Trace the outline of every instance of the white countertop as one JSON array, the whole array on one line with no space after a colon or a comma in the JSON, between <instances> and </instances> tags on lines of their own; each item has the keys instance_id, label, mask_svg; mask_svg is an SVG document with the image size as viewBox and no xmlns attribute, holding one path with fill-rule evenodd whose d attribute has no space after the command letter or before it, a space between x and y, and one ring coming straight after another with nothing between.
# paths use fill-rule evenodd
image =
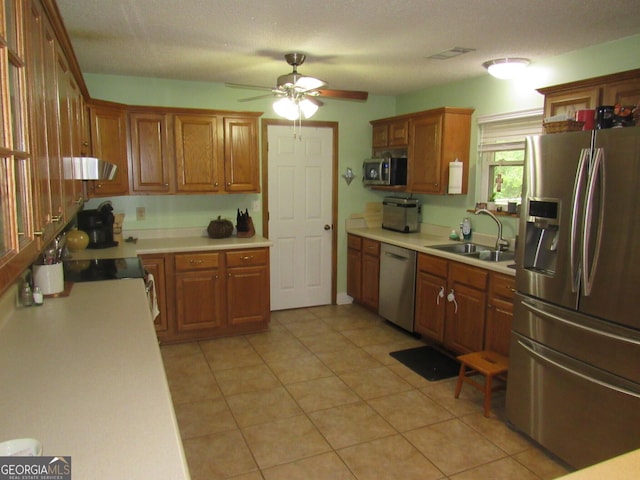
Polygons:
<instances>
[{"instance_id":1,"label":"white countertop","mask_svg":"<svg viewBox=\"0 0 640 480\"><path fill-rule=\"evenodd\" d=\"M156 254L174 252L192 252L212 250L226 250L248 248L270 247L272 242L260 236L256 235L250 238L239 238L235 236L222 239L213 239L200 235L182 236L169 236L154 238L138 238L136 242L121 241L117 247L98 249L88 249L80 251L71 252L69 259L81 260L99 258L120 258L146 254Z\"/></svg>"},{"instance_id":2,"label":"white countertop","mask_svg":"<svg viewBox=\"0 0 640 480\"><path fill-rule=\"evenodd\" d=\"M69 297L47 299L42 307L19 308L3 319L0 329L0 399L3 410L0 420L0 440L32 436L42 442L44 456L72 456L72 478L100 480L126 479L190 479L157 340L142 279L74 284Z\"/></svg>"},{"instance_id":3,"label":"white countertop","mask_svg":"<svg viewBox=\"0 0 640 480\"><path fill-rule=\"evenodd\" d=\"M640 475L640 450L637 450L624 454L572 473L555 479L557 480L637 480Z\"/></svg>"},{"instance_id":4,"label":"white countertop","mask_svg":"<svg viewBox=\"0 0 640 480\"><path fill-rule=\"evenodd\" d=\"M429 254L472 265L489 270L513 276L515 275L515 270L507 266L514 264L514 260L495 262L485 261L463 255L452 253L430 248L436 245L462 243L459 241L453 241L441 234L431 234L422 232L410 233L404 233L387 230L380 227L369 228L365 227L351 227L347 226L347 233L358 235L363 237ZM484 241L478 241L474 240L474 243L491 246L491 243Z\"/></svg>"}]
</instances>

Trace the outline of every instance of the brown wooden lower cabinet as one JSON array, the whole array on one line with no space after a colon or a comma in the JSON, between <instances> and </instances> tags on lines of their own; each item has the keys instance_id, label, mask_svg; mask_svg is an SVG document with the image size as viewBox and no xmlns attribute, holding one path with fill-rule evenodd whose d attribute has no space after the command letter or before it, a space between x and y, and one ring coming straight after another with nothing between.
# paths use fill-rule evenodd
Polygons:
<instances>
[{"instance_id":1,"label":"brown wooden lower cabinet","mask_svg":"<svg viewBox=\"0 0 640 480\"><path fill-rule=\"evenodd\" d=\"M161 314L156 320L156 329L160 343L175 343L263 331L268 327L270 317L269 252L268 248L178 253L170 253L162 255L142 255L143 263L149 272L154 275Z\"/></svg>"},{"instance_id":2,"label":"brown wooden lower cabinet","mask_svg":"<svg viewBox=\"0 0 640 480\"><path fill-rule=\"evenodd\" d=\"M154 324L156 331L159 336L163 335L168 329L168 320L169 316L167 311L166 290L166 278L165 255L141 255L142 262L144 267L149 273L153 275L155 286L156 301L158 306L159 314L154 320Z\"/></svg>"},{"instance_id":3,"label":"brown wooden lower cabinet","mask_svg":"<svg viewBox=\"0 0 640 480\"><path fill-rule=\"evenodd\" d=\"M379 299L380 242L350 234L348 237L347 260L347 294L351 296L355 302L377 312Z\"/></svg>"},{"instance_id":4,"label":"brown wooden lower cabinet","mask_svg":"<svg viewBox=\"0 0 640 480\"><path fill-rule=\"evenodd\" d=\"M418 259L415 312L415 331L427 339L444 346L455 353L461 354L488 349L508 356L513 314L513 297L515 285L515 277L511 276L431 255L420 253ZM453 294L454 301L448 301L449 294Z\"/></svg>"},{"instance_id":5,"label":"brown wooden lower cabinet","mask_svg":"<svg viewBox=\"0 0 640 480\"><path fill-rule=\"evenodd\" d=\"M515 278L512 276L491 272L489 280L489 295L487 308L487 312L485 336L485 348L507 356L509 355L510 340L513 318L513 303L515 288Z\"/></svg>"}]
</instances>

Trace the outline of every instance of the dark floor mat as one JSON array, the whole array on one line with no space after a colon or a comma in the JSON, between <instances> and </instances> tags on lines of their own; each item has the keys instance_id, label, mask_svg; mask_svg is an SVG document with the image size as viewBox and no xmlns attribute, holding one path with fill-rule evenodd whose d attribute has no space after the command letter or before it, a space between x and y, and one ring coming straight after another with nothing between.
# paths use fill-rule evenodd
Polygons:
<instances>
[{"instance_id":1,"label":"dark floor mat","mask_svg":"<svg viewBox=\"0 0 640 480\"><path fill-rule=\"evenodd\" d=\"M455 360L429 346L424 346L400 351L391 352L390 355L418 374L430 381L434 381L457 376L459 372L460 364Z\"/></svg>"}]
</instances>

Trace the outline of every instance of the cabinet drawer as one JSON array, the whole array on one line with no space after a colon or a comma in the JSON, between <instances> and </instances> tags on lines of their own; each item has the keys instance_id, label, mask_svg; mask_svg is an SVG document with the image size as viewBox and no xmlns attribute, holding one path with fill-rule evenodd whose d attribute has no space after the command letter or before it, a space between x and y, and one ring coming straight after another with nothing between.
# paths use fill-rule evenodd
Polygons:
<instances>
[{"instance_id":1,"label":"cabinet drawer","mask_svg":"<svg viewBox=\"0 0 640 480\"><path fill-rule=\"evenodd\" d=\"M380 242L366 238L362 240L362 249L364 253L370 255L375 256L379 256L380 252Z\"/></svg>"},{"instance_id":2,"label":"cabinet drawer","mask_svg":"<svg viewBox=\"0 0 640 480\"><path fill-rule=\"evenodd\" d=\"M418 256L418 270L424 272L430 273L439 277L446 278L447 276L447 260L442 258L420 253Z\"/></svg>"},{"instance_id":3,"label":"cabinet drawer","mask_svg":"<svg viewBox=\"0 0 640 480\"><path fill-rule=\"evenodd\" d=\"M353 235L348 235L348 248L360 251L362 247L362 237L357 236Z\"/></svg>"},{"instance_id":4,"label":"cabinet drawer","mask_svg":"<svg viewBox=\"0 0 640 480\"><path fill-rule=\"evenodd\" d=\"M176 254L174 257L176 271L184 271L200 269L214 269L219 267L219 253L191 253L189 254Z\"/></svg>"},{"instance_id":5,"label":"cabinet drawer","mask_svg":"<svg viewBox=\"0 0 640 480\"><path fill-rule=\"evenodd\" d=\"M496 273L492 273L490 277L490 297L498 297L513 301L515 289L515 277Z\"/></svg>"},{"instance_id":6,"label":"cabinet drawer","mask_svg":"<svg viewBox=\"0 0 640 480\"><path fill-rule=\"evenodd\" d=\"M449 279L462 284L482 290L486 290L487 284L488 271L456 262L450 262L449 269Z\"/></svg>"},{"instance_id":7,"label":"cabinet drawer","mask_svg":"<svg viewBox=\"0 0 640 480\"><path fill-rule=\"evenodd\" d=\"M254 265L265 265L268 260L268 253L267 249L252 249L250 250L242 250L226 252L226 261L227 267L251 266Z\"/></svg>"}]
</instances>

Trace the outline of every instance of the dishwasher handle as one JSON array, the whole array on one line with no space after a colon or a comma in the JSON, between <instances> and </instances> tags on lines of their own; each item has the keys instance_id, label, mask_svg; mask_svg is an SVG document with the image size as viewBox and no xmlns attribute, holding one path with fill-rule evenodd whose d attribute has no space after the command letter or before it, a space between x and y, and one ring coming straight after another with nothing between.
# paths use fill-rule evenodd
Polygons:
<instances>
[{"instance_id":1,"label":"dishwasher handle","mask_svg":"<svg viewBox=\"0 0 640 480\"><path fill-rule=\"evenodd\" d=\"M385 256L395 259L404 261L408 261L411 259L391 252L384 252Z\"/></svg>"}]
</instances>

